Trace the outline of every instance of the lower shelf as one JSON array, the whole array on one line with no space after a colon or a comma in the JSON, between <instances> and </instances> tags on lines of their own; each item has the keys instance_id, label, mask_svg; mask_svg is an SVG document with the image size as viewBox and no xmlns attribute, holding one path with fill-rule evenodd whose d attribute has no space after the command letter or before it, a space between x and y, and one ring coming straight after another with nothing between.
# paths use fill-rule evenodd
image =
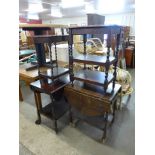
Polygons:
<instances>
[{"instance_id":1,"label":"lower shelf","mask_svg":"<svg viewBox=\"0 0 155 155\"><path fill-rule=\"evenodd\" d=\"M40 112L42 112L40 113L51 119L55 119L56 120L63 116L68 110L69 108L68 102L67 104L64 100L65 99L61 99L61 100L56 102L53 104L51 103L42 108ZM54 115L52 111L52 106L53 106L54 111Z\"/></svg>"},{"instance_id":2,"label":"lower shelf","mask_svg":"<svg viewBox=\"0 0 155 155\"><path fill-rule=\"evenodd\" d=\"M82 114L76 110L77 109L72 108L73 118L73 120L76 119L75 123L76 125L76 122L81 121L85 122L90 125L100 129L103 130L105 126L105 120L104 115L98 116L87 116ZM111 123L113 118L112 114L109 114L108 116L108 120L107 121L109 125Z\"/></svg>"}]
</instances>

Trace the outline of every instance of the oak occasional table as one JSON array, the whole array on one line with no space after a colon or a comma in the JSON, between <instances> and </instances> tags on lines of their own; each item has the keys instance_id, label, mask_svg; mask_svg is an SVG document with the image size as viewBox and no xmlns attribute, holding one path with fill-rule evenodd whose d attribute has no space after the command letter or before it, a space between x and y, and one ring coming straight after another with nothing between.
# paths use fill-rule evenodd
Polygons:
<instances>
[{"instance_id":1,"label":"oak occasional table","mask_svg":"<svg viewBox=\"0 0 155 155\"><path fill-rule=\"evenodd\" d=\"M64 87L70 82L68 73L58 78L57 80L53 81L50 79L46 79L44 78L31 83L30 86L31 89L34 93L35 100L37 112L38 118L35 123L38 124L42 123L41 122L41 114L53 120L54 120L54 127L56 134L58 131L57 124L57 120L61 117L68 111L69 107L68 103L66 102L64 97L63 95ZM44 107L42 106L41 97L40 93L44 93L50 96L51 100L51 102L45 106Z\"/></svg>"},{"instance_id":2,"label":"oak occasional table","mask_svg":"<svg viewBox=\"0 0 155 155\"><path fill-rule=\"evenodd\" d=\"M31 67L32 66L31 63L25 63L27 64L20 65L19 68L19 79L25 81L27 85L30 85L30 83L35 81L39 78L38 74L38 70L37 69L29 70L31 71L26 71L27 66L28 67ZM23 101L23 97L20 85L19 86L19 100L22 101Z\"/></svg>"}]
</instances>

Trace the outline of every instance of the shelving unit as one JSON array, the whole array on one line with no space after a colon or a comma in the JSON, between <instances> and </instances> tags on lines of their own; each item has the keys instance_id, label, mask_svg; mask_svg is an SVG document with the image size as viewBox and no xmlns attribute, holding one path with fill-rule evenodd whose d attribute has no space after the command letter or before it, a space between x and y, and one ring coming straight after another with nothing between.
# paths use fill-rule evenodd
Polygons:
<instances>
[{"instance_id":1,"label":"shelving unit","mask_svg":"<svg viewBox=\"0 0 155 155\"><path fill-rule=\"evenodd\" d=\"M120 41L122 30L121 26L114 25L112 26L93 26L73 27L69 29L69 60L70 76L71 84L66 86L65 87L65 96L70 104L69 114L70 116L70 123L75 124L73 120L73 116L90 124L94 125L96 121L96 118L100 118L103 124L99 125L103 127L96 126L103 130L103 135L101 140L104 141L106 138L106 133L109 115L113 116L112 117L111 123L115 122L114 121L116 105L118 99L120 96L120 101L121 103L121 98L120 94L122 89L120 84L116 84L116 69L118 61L118 56ZM104 37L105 33L107 36L106 44L107 46L107 55L103 56L99 56L86 54L86 50L87 34L94 36L99 34ZM83 35L84 53L76 57L73 56L73 48L72 50L73 42L73 35ZM91 70L87 67L88 63L90 65L96 65L105 67L105 71L103 72ZM78 63L83 64L83 68L77 71L73 72L73 63ZM114 72L112 73L109 72L110 65L114 65ZM110 54L110 48L113 46L114 48L114 53L112 57ZM114 37L116 41L115 48L112 43ZM78 111L78 115L75 111Z\"/></svg>"},{"instance_id":2,"label":"shelving unit","mask_svg":"<svg viewBox=\"0 0 155 155\"><path fill-rule=\"evenodd\" d=\"M57 124L57 120L67 111L69 107L67 103L65 101L63 97L63 90L66 85L70 82L69 77L69 69L63 68L58 66L57 54L57 43L64 41L68 41L68 36L63 36L65 35L60 36L50 35L37 35L39 36L34 36L34 41L36 48L36 50L40 50L41 47L42 56L43 55L45 55L45 49L43 48L45 43L48 44L49 54L49 59L44 59L44 61L38 57L38 74L40 78L41 79L30 84L31 89L34 91L35 100L37 109L38 119L36 120L36 124L40 124L41 122L41 114L42 114L51 119L54 120L55 130L56 134L58 131ZM46 106L42 107L40 93L44 93L49 95L51 99L51 103L47 104ZM55 48L55 51L51 51L51 47L53 44ZM55 53L55 58L53 61L52 52L56 52ZM43 61L40 64L39 61Z\"/></svg>"},{"instance_id":3,"label":"shelving unit","mask_svg":"<svg viewBox=\"0 0 155 155\"><path fill-rule=\"evenodd\" d=\"M118 54L122 28L121 26L114 25L110 26L91 26L75 27L69 28L69 32L70 36L69 41L69 62L70 74L70 78L73 86L74 82L74 80L78 80L102 86L103 88L104 86L104 94L106 94L106 92L108 85L112 82L113 84L111 93L115 92L114 91L116 79L116 70L118 59ZM86 48L87 34L91 35L102 34L104 37L104 34L107 34L107 41L106 39L107 45L107 54L108 55L104 56L86 55ZM83 35L84 53L84 54L77 57L73 57L73 51L72 47L73 41L73 36L75 35ZM86 64L89 64L103 66L105 67L105 73L94 72L89 70L87 70ZM74 62L79 63L83 63L84 65L83 70L80 71L75 73L73 71L73 64ZM112 45L112 37L115 37L116 42L115 46L116 45L114 52L114 56L110 56L110 49ZM108 72L110 65L114 65L114 73L112 74L108 73Z\"/></svg>"}]
</instances>

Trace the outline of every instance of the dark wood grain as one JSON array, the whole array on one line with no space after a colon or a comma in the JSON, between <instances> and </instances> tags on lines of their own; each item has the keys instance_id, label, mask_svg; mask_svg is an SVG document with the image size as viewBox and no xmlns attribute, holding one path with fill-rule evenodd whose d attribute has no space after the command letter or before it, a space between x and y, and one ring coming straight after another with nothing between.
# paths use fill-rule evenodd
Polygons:
<instances>
[{"instance_id":1,"label":"dark wood grain","mask_svg":"<svg viewBox=\"0 0 155 155\"><path fill-rule=\"evenodd\" d=\"M107 57L106 56L102 56L90 55L82 55L82 54L76 57L73 57L73 61L75 62L84 63L85 62L87 64L103 65L105 65L106 62L107 64ZM115 57L111 56L109 58L109 63L108 61L109 65L113 64L116 60Z\"/></svg>"},{"instance_id":2,"label":"dark wood grain","mask_svg":"<svg viewBox=\"0 0 155 155\"><path fill-rule=\"evenodd\" d=\"M69 36L67 35L36 35L32 38L34 39L34 43L38 43L36 44L41 43L47 43L52 42L56 43L57 42L68 41Z\"/></svg>"},{"instance_id":3,"label":"dark wood grain","mask_svg":"<svg viewBox=\"0 0 155 155\"><path fill-rule=\"evenodd\" d=\"M85 81L83 82L94 84L101 86L104 86L105 77L105 73L103 72L96 71L86 70L79 70L79 71L75 73L73 78L76 80ZM113 79L113 74L109 73L108 76L108 85Z\"/></svg>"},{"instance_id":4,"label":"dark wood grain","mask_svg":"<svg viewBox=\"0 0 155 155\"><path fill-rule=\"evenodd\" d=\"M41 110L41 114L45 115L45 116L50 118L53 119L53 118L57 120L58 119L62 116L63 116L66 111L68 111L69 105L67 103L66 104L62 98L60 101L54 104L53 105L52 104L49 104L42 108ZM53 108L51 107L53 106L55 116L53 116L53 114L51 110Z\"/></svg>"},{"instance_id":5,"label":"dark wood grain","mask_svg":"<svg viewBox=\"0 0 155 155\"><path fill-rule=\"evenodd\" d=\"M31 83L30 86L30 88L34 91L38 91L42 93L45 93L50 95L50 94L54 93L59 90L65 86L70 82L69 77L69 76L67 73L66 75L59 77L57 80L53 81L50 79L44 79L44 78Z\"/></svg>"},{"instance_id":6,"label":"dark wood grain","mask_svg":"<svg viewBox=\"0 0 155 155\"><path fill-rule=\"evenodd\" d=\"M41 71L39 75L41 76L39 77L44 77L52 79L55 79L65 74L69 73L69 69L60 67L55 67L53 68L53 72L52 74L52 69L50 69L48 68L47 70L43 71Z\"/></svg>"},{"instance_id":7,"label":"dark wood grain","mask_svg":"<svg viewBox=\"0 0 155 155\"><path fill-rule=\"evenodd\" d=\"M121 31L121 26L115 25L103 25L105 26L97 25L93 26L95 25L90 25L88 26L84 26L72 27L68 28L71 29L73 35L77 35L88 34L112 34L110 33L115 34L119 34Z\"/></svg>"},{"instance_id":8,"label":"dark wood grain","mask_svg":"<svg viewBox=\"0 0 155 155\"><path fill-rule=\"evenodd\" d=\"M110 113L111 111L111 105L116 101L121 90L121 85L118 84L117 83L113 94L110 94L111 90L112 92L112 84L109 85L107 91L110 92L106 94L102 93L104 92L104 89L98 86L93 86L89 84L87 84L83 82L75 81L74 84L74 86L68 85L64 88L65 92L64 92L67 99L70 104L82 113L88 116L95 116L102 115L106 112Z\"/></svg>"}]
</instances>

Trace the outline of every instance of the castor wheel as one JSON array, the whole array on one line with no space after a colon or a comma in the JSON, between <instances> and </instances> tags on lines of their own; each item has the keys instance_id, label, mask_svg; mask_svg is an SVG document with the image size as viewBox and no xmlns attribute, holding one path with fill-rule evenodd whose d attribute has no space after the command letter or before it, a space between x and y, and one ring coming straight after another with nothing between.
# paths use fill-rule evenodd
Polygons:
<instances>
[{"instance_id":1,"label":"castor wheel","mask_svg":"<svg viewBox=\"0 0 155 155\"><path fill-rule=\"evenodd\" d=\"M69 124L70 126L75 128L76 124L75 126L75 123L70 122Z\"/></svg>"},{"instance_id":2,"label":"castor wheel","mask_svg":"<svg viewBox=\"0 0 155 155\"><path fill-rule=\"evenodd\" d=\"M36 120L35 123L36 124L38 125L41 124L41 120Z\"/></svg>"},{"instance_id":3,"label":"castor wheel","mask_svg":"<svg viewBox=\"0 0 155 155\"><path fill-rule=\"evenodd\" d=\"M100 141L100 143L104 143L103 144L105 143L107 139L106 138L102 138Z\"/></svg>"}]
</instances>

